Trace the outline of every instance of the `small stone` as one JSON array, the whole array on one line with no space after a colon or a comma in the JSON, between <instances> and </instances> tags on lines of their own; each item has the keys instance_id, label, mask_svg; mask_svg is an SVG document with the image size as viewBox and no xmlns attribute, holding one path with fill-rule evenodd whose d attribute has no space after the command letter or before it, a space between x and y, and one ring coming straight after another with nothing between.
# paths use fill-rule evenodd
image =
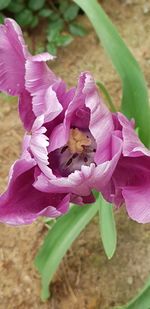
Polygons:
<instances>
[{"instance_id":1,"label":"small stone","mask_svg":"<svg viewBox=\"0 0 150 309\"><path fill-rule=\"evenodd\" d=\"M148 5L147 7L147 4L144 4L143 9L144 14L145 14L149 13L150 9Z\"/></svg>"},{"instance_id":2,"label":"small stone","mask_svg":"<svg viewBox=\"0 0 150 309\"><path fill-rule=\"evenodd\" d=\"M133 284L133 277L128 277L127 280L128 284L131 285Z\"/></svg>"}]
</instances>

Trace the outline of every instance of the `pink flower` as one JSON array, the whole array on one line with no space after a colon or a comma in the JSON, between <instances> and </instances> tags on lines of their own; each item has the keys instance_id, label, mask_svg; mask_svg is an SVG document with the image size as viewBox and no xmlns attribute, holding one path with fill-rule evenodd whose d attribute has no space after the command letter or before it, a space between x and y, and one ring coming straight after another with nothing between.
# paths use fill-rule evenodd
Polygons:
<instances>
[{"instance_id":1,"label":"pink flower","mask_svg":"<svg viewBox=\"0 0 150 309\"><path fill-rule=\"evenodd\" d=\"M140 223L145 223L150 222L150 157L150 151L142 143L139 139L135 132L133 128L133 123L128 121L125 116L118 112L114 117L115 128L118 132L118 136L122 137L123 143L123 147L122 154L111 179L109 183L105 188L103 192L104 198L113 203L118 207L125 203L127 211L130 217L134 220Z\"/></svg>"},{"instance_id":2,"label":"pink flower","mask_svg":"<svg viewBox=\"0 0 150 309\"><path fill-rule=\"evenodd\" d=\"M25 224L33 222L39 215L53 217L63 214L68 210L69 202L75 203L81 205L94 202L94 198L92 192L93 189L100 191L104 189L112 176L114 170L121 155L122 141L115 131L112 115L107 108L102 102L92 76L88 73L82 73L79 79L78 86L67 91L64 82L60 81L56 82L49 88L44 72L41 76L42 92L37 83L37 72L33 69L34 63L28 60L29 65L27 90L30 92L35 111L40 114L36 118L32 126L31 135L26 135L23 144L23 153L21 159L14 164L11 170L10 178L8 187L6 191L0 198L0 221L10 224Z\"/></svg>"},{"instance_id":3,"label":"pink flower","mask_svg":"<svg viewBox=\"0 0 150 309\"><path fill-rule=\"evenodd\" d=\"M140 141L133 128L133 121L129 122L123 114L117 113L112 115L102 101L92 76L88 73L82 73L79 79L77 87L67 91L65 83L55 76L45 63L45 62L54 58L47 53L33 56L29 53L23 39L21 30L14 20L6 19L5 25L0 25L0 90L5 91L11 95L19 95L19 109L20 117L26 130L32 132L24 137L22 154L20 159L15 162L10 171L8 188L0 197L0 221L10 224L27 224L35 221L38 216L56 217L67 212L70 202L80 205L93 202L94 198L92 193L93 189L100 191L108 201L115 203L118 208L125 202L129 216L135 220L144 223L150 221L150 204L149 200L150 188L150 152Z\"/></svg>"}]
</instances>

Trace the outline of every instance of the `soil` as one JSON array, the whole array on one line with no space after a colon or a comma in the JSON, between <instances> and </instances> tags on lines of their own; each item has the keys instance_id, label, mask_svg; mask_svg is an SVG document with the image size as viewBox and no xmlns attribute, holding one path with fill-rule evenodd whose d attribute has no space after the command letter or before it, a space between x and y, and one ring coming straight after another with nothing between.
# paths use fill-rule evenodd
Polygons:
<instances>
[{"instance_id":1,"label":"soil","mask_svg":"<svg viewBox=\"0 0 150 309\"><path fill-rule=\"evenodd\" d=\"M36 254L42 243L47 230L41 219L29 226L13 227L0 223L0 309L71 309L109 309L125 303L134 296L150 275L150 224L141 225L130 220L123 207L115 213L118 233L118 245L114 256L110 261L106 258L99 235L98 218L94 219L75 242L64 258L51 285L52 298L43 304L40 298L41 281L38 273L34 266L33 261ZM101 80L107 87L117 107L121 97L121 85L118 77L87 19L83 15L81 22L85 23L89 31L88 35L82 38L76 38L71 45L59 51L57 60L50 64L54 72L67 82L69 87L75 85L80 72L89 71L93 74L96 80ZM102 5L118 29L143 69L150 90L150 2L145 0L104 0ZM0 98L0 191L4 190L7 184L7 177L10 166L20 153L23 130L17 114L17 100L1 93Z\"/></svg>"}]
</instances>

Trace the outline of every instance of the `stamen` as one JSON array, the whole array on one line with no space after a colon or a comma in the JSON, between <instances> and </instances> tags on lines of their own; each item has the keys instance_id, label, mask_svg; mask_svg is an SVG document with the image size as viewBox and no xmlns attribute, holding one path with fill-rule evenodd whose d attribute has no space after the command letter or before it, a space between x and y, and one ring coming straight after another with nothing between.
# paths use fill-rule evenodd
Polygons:
<instances>
[{"instance_id":1,"label":"stamen","mask_svg":"<svg viewBox=\"0 0 150 309\"><path fill-rule=\"evenodd\" d=\"M83 131L77 128L72 127L69 132L69 135L68 142L58 150L59 162L59 167L60 171L64 177L68 176L68 175L76 170L80 170L83 164L85 166L90 166L91 163L94 163L94 154L96 151L96 143L92 135L89 131L90 130Z\"/></svg>"},{"instance_id":2,"label":"stamen","mask_svg":"<svg viewBox=\"0 0 150 309\"><path fill-rule=\"evenodd\" d=\"M65 152L67 150L68 146L64 146L61 151L61 154Z\"/></svg>"},{"instance_id":3,"label":"stamen","mask_svg":"<svg viewBox=\"0 0 150 309\"><path fill-rule=\"evenodd\" d=\"M78 153L79 155L83 153L86 146L90 146L92 141L90 137L85 133L76 128L74 129L70 129L70 133L69 138L68 145L70 152L74 154L74 153Z\"/></svg>"},{"instance_id":4,"label":"stamen","mask_svg":"<svg viewBox=\"0 0 150 309\"><path fill-rule=\"evenodd\" d=\"M72 158L70 158L66 164L66 166L69 166L72 162Z\"/></svg>"},{"instance_id":5,"label":"stamen","mask_svg":"<svg viewBox=\"0 0 150 309\"><path fill-rule=\"evenodd\" d=\"M74 153L72 157L72 159L75 159L78 155L78 153Z\"/></svg>"}]
</instances>

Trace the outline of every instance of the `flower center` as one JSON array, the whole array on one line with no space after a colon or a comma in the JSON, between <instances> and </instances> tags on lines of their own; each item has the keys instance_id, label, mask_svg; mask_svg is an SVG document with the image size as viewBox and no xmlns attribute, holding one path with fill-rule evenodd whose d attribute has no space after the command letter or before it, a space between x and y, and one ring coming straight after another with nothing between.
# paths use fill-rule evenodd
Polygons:
<instances>
[{"instance_id":1,"label":"flower center","mask_svg":"<svg viewBox=\"0 0 150 309\"><path fill-rule=\"evenodd\" d=\"M70 129L69 141L68 142L68 147L71 153L76 153L80 155L84 152L85 146L90 146L91 144L91 140L89 136L84 132L80 131L80 130L76 128L74 129Z\"/></svg>"},{"instance_id":2,"label":"flower center","mask_svg":"<svg viewBox=\"0 0 150 309\"><path fill-rule=\"evenodd\" d=\"M84 165L88 166L92 163L94 162L94 155L96 151L96 143L94 139L89 130L83 131L77 128L73 129L70 129L70 132L68 142L66 145L57 150L58 159L59 165L59 169L61 173L62 176L68 176L68 175L76 170L80 170L82 165Z\"/></svg>"}]
</instances>

